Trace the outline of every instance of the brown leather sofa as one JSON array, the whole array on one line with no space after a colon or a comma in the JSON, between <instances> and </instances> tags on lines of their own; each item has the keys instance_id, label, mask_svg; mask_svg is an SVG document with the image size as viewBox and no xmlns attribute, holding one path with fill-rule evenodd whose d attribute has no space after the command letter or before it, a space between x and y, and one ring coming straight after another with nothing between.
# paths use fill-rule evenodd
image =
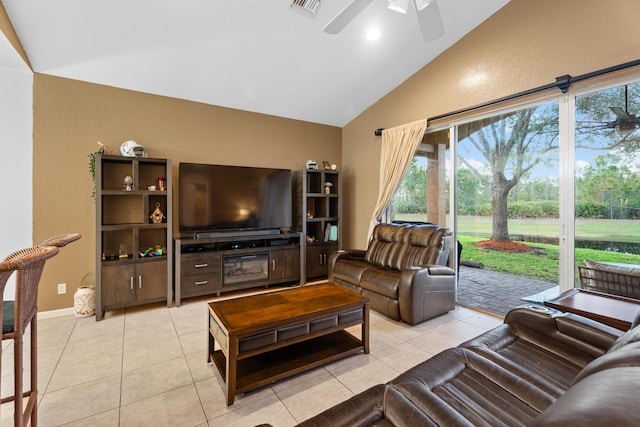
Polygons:
<instances>
[{"instance_id":1,"label":"brown leather sofa","mask_svg":"<svg viewBox=\"0 0 640 427\"><path fill-rule=\"evenodd\" d=\"M384 314L393 319L400 320L409 324L416 324L454 309L455 305L455 273L453 269L446 267L450 251L451 231L432 224L421 225L401 224L378 224L374 229L367 250L343 250L332 253L329 259L329 280L369 297L371 308Z\"/></svg>"},{"instance_id":2,"label":"brown leather sofa","mask_svg":"<svg viewBox=\"0 0 640 427\"><path fill-rule=\"evenodd\" d=\"M532 305L515 309L508 313L502 325L454 348L446 350L400 375L388 383L375 386L302 423L299 427L330 426L524 426L640 426L640 412L637 407L640 384L640 325L625 333L580 316Z\"/></svg>"}]
</instances>

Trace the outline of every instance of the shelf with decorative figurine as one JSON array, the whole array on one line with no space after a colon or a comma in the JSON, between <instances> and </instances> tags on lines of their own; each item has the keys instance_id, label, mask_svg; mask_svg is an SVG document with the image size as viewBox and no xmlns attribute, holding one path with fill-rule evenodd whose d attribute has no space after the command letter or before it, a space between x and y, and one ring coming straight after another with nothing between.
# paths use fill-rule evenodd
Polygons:
<instances>
[{"instance_id":1,"label":"shelf with decorative figurine","mask_svg":"<svg viewBox=\"0 0 640 427\"><path fill-rule=\"evenodd\" d=\"M96 246L97 250L96 275L96 319L100 321L108 310L166 300L168 307L173 301L172 220L169 209L172 205L171 184L171 161L167 159L140 157L117 156L98 154L95 160L96 184Z\"/></svg>"},{"instance_id":2,"label":"shelf with decorative figurine","mask_svg":"<svg viewBox=\"0 0 640 427\"><path fill-rule=\"evenodd\" d=\"M339 249L339 237L341 201L341 183L340 174L335 164L324 161L320 169L316 162L309 161L306 169L298 171L294 174L294 187L296 196L295 205L296 213L294 221L294 228L305 236L303 252L304 260L303 267L306 280L318 279L327 276L328 259L330 254Z\"/></svg>"}]
</instances>

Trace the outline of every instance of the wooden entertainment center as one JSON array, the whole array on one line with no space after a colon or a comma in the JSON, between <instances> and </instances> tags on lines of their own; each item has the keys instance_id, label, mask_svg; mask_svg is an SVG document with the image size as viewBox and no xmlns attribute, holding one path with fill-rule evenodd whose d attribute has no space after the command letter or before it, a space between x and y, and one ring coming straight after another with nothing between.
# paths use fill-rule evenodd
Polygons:
<instances>
[{"instance_id":1,"label":"wooden entertainment center","mask_svg":"<svg viewBox=\"0 0 640 427\"><path fill-rule=\"evenodd\" d=\"M182 163L179 167L180 194L179 237L173 238L172 166L170 159L99 155L96 159L96 319L101 321L106 311L166 300L168 307L181 304L182 298L213 295L236 290L284 284L303 284L309 279L326 277L329 254L339 248L340 180L336 170L305 170L294 173L287 169L278 169ZM225 185L212 186L211 181Z\"/></svg>"},{"instance_id":2,"label":"wooden entertainment center","mask_svg":"<svg viewBox=\"0 0 640 427\"><path fill-rule=\"evenodd\" d=\"M300 267L301 253L301 233L255 234L247 234L221 233L221 236L198 238L175 238L175 305L180 306L182 298L215 294L242 289L288 283L301 283L301 271Z\"/></svg>"}]
</instances>

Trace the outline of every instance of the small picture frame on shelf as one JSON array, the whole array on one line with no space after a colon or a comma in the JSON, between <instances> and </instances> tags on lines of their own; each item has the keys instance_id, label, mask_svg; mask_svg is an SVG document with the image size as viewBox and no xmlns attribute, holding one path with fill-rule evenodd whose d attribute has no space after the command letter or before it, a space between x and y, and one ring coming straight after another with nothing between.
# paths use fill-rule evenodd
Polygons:
<instances>
[{"instance_id":1,"label":"small picture frame on shelf","mask_svg":"<svg viewBox=\"0 0 640 427\"><path fill-rule=\"evenodd\" d=\"M331 170L331 166L329 162L327 161L323 161L323 164L324 170Z\"/></svg>"}]
</instances>

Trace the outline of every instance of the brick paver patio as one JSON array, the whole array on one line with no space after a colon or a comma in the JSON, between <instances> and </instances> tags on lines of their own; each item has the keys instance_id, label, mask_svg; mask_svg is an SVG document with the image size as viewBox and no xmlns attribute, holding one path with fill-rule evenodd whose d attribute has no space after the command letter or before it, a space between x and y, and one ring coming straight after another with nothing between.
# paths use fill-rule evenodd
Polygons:
<instances>
[{"instance_id":1,"label":"brick paver patio","mask_svg":"<svg viewBox=\"0 0 640 427\"><path fill-rule=\"evenodd\" d=\"M527 302L521 298L547 291L550 299L557 294L558 284L529 279L503 272L492 271L464 266L460 266L457 299L459 305L476 308L503 316L511 309Z\"/></svg>"}]
</instances>

